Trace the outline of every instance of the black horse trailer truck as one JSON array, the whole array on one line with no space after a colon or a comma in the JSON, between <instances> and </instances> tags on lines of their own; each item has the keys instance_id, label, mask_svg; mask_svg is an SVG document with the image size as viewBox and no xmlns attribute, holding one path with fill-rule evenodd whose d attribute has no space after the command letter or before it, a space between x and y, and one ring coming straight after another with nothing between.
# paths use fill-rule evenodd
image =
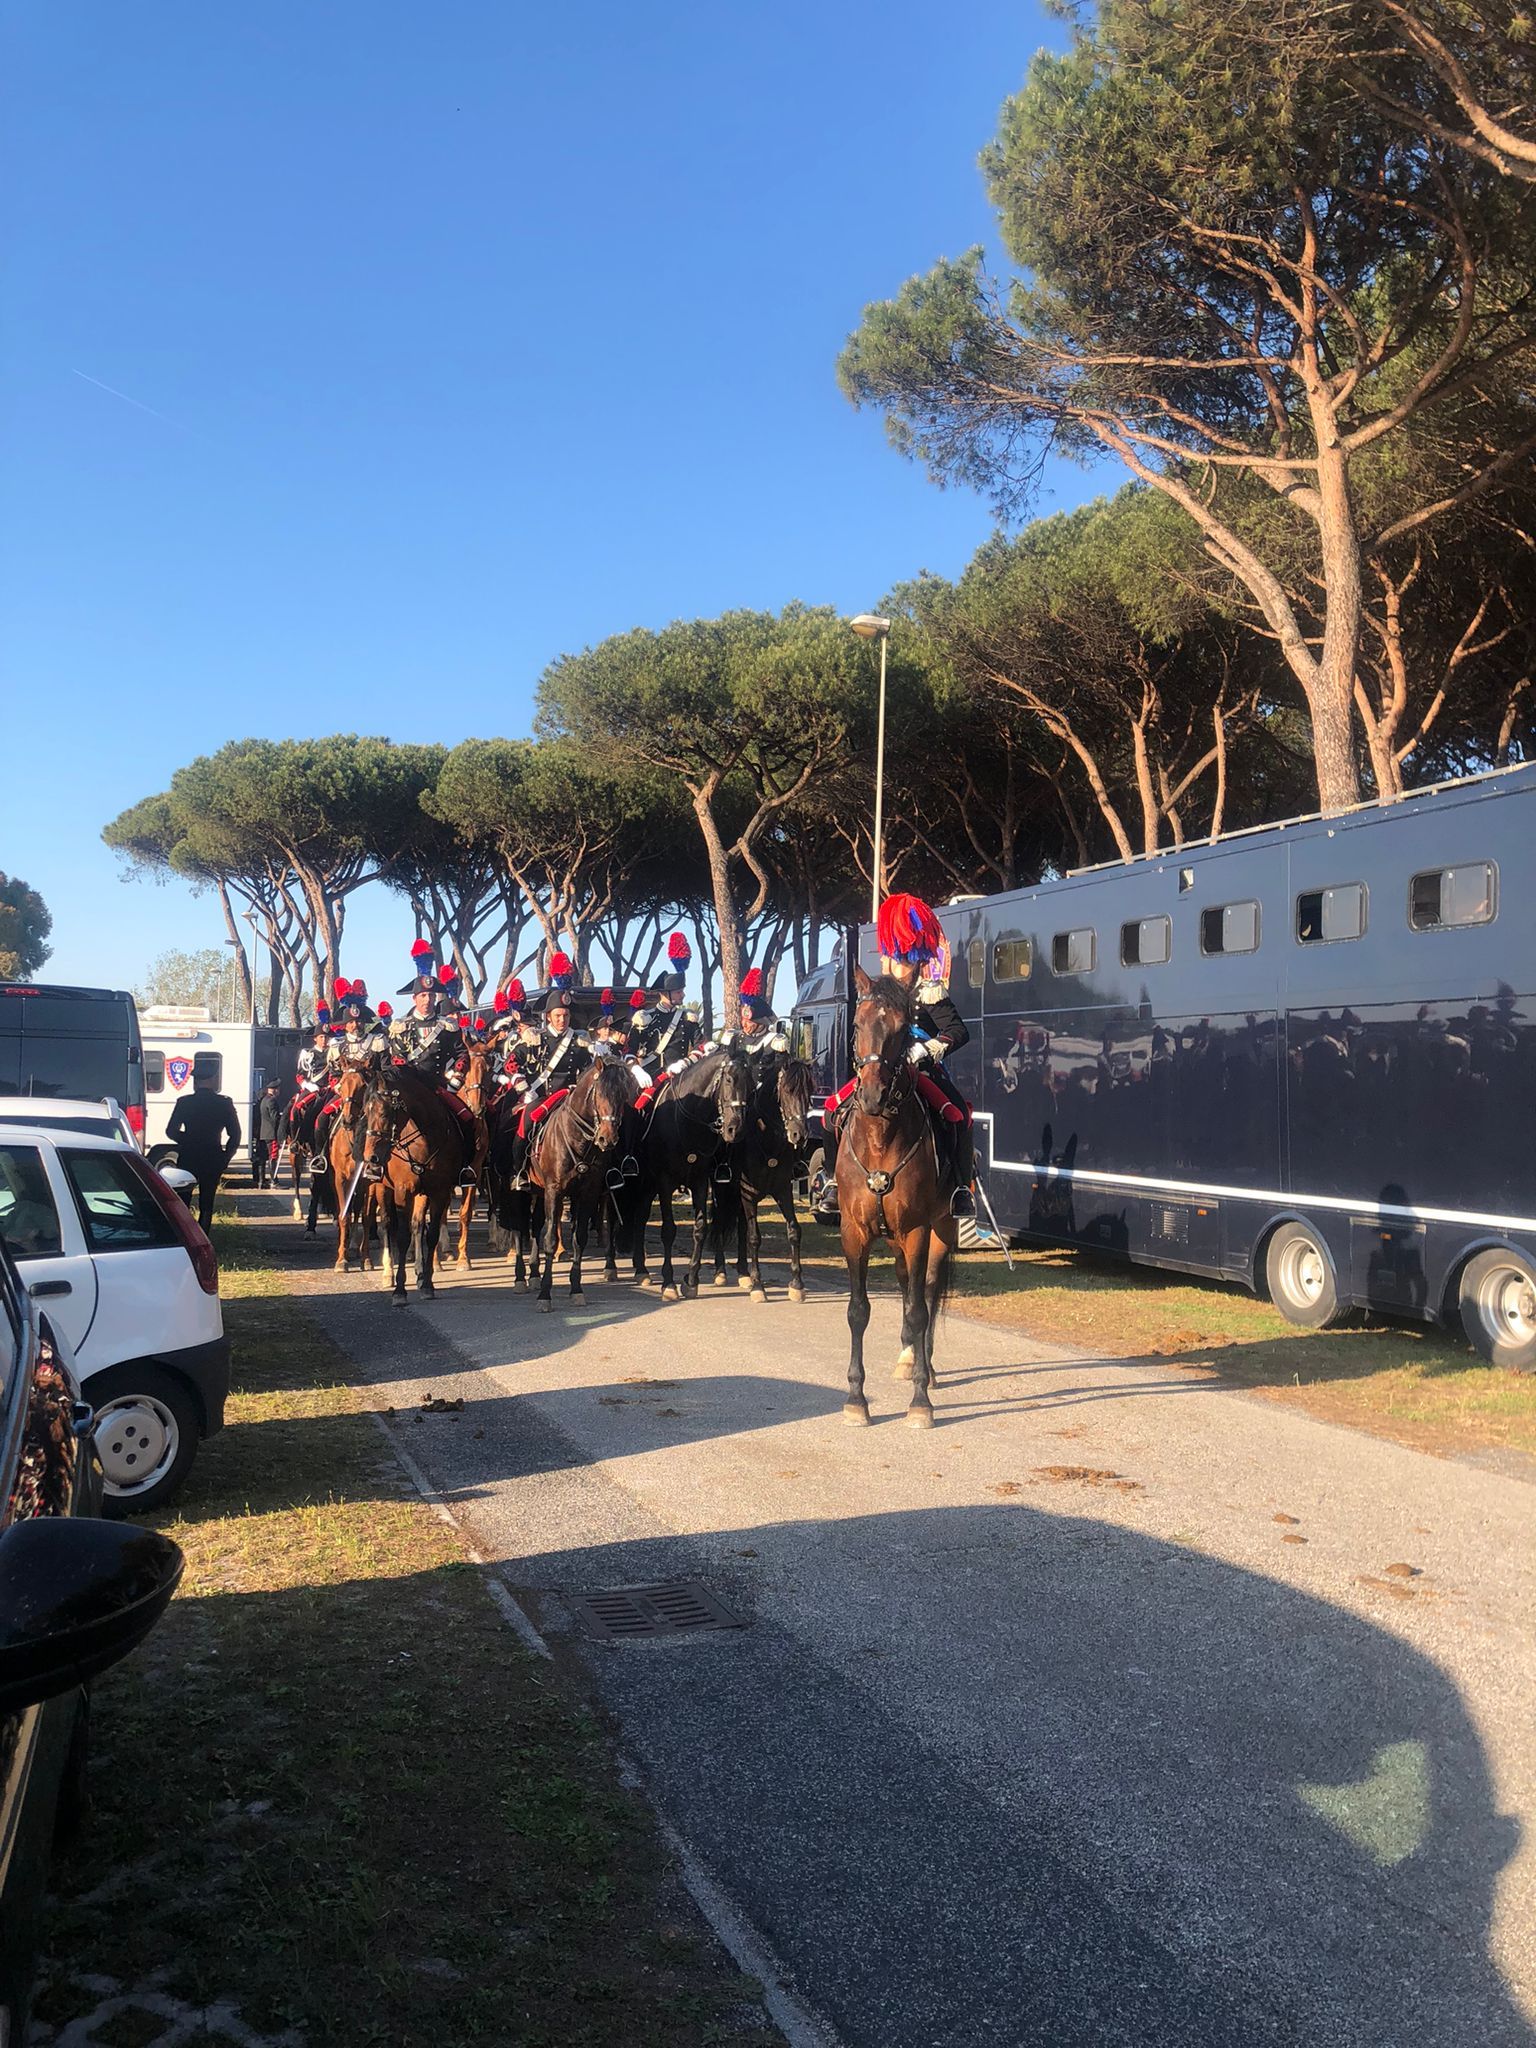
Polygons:
<instances>
[{"instance_id":1,"label":"black horse trailer truck","mask_svg":"<svg viewBox=\"0 0 1536 2048\"><path fill-rule=\"evenodd\" d=\"M952 954L951 992L972 1033L951 1069L975 1107L978 1165L1001 1227L1027 1242L1094 1247L1154 1265L1237 1280L1265 1293L1296 1326L1322 1328L1356 1306L1459 1322L1484 1358L1528 1370L1536 1364L1536 770L1530 763L1327 817L1304 818L939 908ZM848 1073L849 998L841 959L810 974L796 1003L797 1045L830 1086ZM858 958L875 969L874 931L858 933Z\"/></svg>"}]
</instances>

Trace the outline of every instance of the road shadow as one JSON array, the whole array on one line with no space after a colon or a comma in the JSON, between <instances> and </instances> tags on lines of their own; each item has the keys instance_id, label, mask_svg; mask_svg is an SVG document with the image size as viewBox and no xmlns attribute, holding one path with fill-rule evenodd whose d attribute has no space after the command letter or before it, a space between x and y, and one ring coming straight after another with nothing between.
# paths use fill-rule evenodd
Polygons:
<instances>
[{"instance_id":1,"label":"road shadow","mask_svg":"<svg viewBox=\"0 0 1536 2048\"><path fill-rule=\"evenodd\" d=\"M1454 1684L1428 1659L1372 1623L1272 1580L1095 1520L999 1506L747 1526L692 1540L668 1536L548 1551L517 1565L549 1627L579 1655L672 1820L778 1949L801 1986L850 2044L903 2048L999 2043L1176 2048L1530 2048L1536 2037L1487 1952L1495 1884L1519 1842L1518 1823L1497 1811L1481 1743ZM744 1631L608 1647L574 1636L561 1593L649 1582L686 1571L702 1576L750 1621Z\"/></svg>"}]
</instances>

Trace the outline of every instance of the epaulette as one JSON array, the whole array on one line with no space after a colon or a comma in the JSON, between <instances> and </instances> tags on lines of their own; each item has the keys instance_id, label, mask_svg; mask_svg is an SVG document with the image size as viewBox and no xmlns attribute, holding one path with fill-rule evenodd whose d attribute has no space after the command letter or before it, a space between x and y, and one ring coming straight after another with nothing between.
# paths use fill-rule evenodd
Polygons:
<instances>
[{"instance_id":1,"label":"epaulette","mask_svg":"<svg viewBox=\"0 0 1536 2048\"><path fill-rule=\"evenodd\" d=\"M948 986L944 983L923 982L918 986L917 997L919 1003L930 1005L948 996Z\"/></svg>"}]
</instances>

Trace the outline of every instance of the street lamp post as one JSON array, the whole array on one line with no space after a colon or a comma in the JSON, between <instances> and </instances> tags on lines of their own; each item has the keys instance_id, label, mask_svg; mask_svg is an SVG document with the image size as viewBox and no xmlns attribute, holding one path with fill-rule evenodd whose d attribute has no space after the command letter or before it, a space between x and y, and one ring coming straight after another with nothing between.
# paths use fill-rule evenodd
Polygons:
<instances>
[{"instance_id":1,"label":"street lamp post","mask_svg":"<svg viewBox=\"0 0 1536 2048\"><path fill-rule=\"evenodd\" d=\"M867 613L852 618L849 623L856 634L865 639L879 638L880 657L874 802L871 922L876 922L883 889L883 777L885 740L887 651L891 622L888 617Z\"/></svg>"}]
</instances>

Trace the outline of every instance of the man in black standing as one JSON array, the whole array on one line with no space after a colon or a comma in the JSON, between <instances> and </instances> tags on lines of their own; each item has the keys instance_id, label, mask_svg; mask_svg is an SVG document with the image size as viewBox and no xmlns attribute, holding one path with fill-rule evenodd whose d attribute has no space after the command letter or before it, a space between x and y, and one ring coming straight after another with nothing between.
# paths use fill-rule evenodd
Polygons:
<instances>
[{"instance_id":1,"label":"man in black standing","mask_svg":"<svg viewBox=\"0 0 1536 2048\"><path fill-rule=\"evenodd\" d=\"M174 1111L167 1127L168 1138L177 1145L178 1165L198 1179L199 1223L205 1233L210 1229L219 1181L241 1141L241 1126L231 1099L215 1092L212 1075L195 1078L192 1096L183 1098Z\"/></svg>"},{"instance_id":2,"label":"man in black standing","mask_svg":"<svg viewBox=\"0 0 1536 2048\"><path fill-rule=\"evenodd\" d=\"M252 1143L253 1177L257 1188L263 1188L276 1179L276 1162L281 1143L284 1115L278 1082L270 1082L256 1104L254 1119L255 1127Z\"/></svg>"}]
</instances>

